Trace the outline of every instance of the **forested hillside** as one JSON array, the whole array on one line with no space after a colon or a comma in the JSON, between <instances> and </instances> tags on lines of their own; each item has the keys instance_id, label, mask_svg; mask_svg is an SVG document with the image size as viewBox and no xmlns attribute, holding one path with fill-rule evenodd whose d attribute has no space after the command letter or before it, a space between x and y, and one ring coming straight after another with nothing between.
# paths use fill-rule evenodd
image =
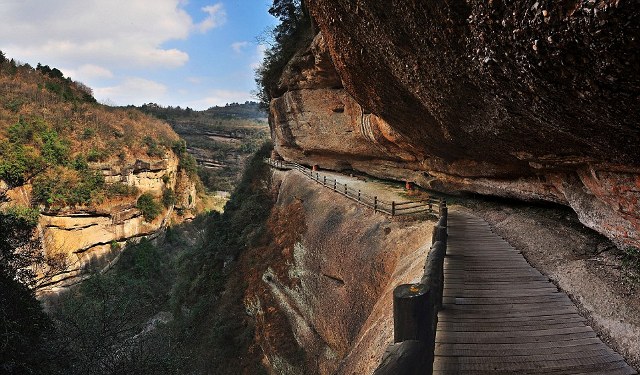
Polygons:
<instances>
[{"instance_id":1,"label":"forested hillside","mask_svg":"<svg viewBox=\"0 0 640 375\"><path fill-rule=\"evenodd\" d=\"M235 103L213 107L203 111L196 111L189 108L171 107L163 107L152 103L143 105L139 109L160 119L166 120L179 135L186 140L188 152L195 157L198 163L198 174L209 191L222 191L231 192L238 183L247 160L250 155L257 150L263 142L269 138L269 130L267 120L267 113L255 102L246 102L242 104Z\"/></svg>"}]
</instances>

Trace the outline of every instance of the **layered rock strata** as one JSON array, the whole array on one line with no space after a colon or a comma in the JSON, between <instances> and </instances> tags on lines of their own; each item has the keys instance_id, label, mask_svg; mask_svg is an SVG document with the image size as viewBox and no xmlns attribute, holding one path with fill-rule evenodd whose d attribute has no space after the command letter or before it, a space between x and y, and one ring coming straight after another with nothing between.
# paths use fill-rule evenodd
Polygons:
<instances>
[{"instance_id":1,"label":"layered rock strata","mask_svg":"<svg viewBox=\"0 0 640 375\"><path fill-rule=\"evenodd\" d=\"M417 2L346 0L307 0L307 4L321 32L307 50L296 54L280 81L282 95L271 102L271 123L277 151L286 159L333 169L356 169L379 177L412 180L427 188L454 193L464 191L521 199L549 201L573 207L584 224L613 239L620 246L640 246L640 151L640 53L640 3L613 1L491 1Z\"/></svg>"},{"instance_id":2,"label":"layered rock strata","mask_svg":"<svg viewBox=\"0 0 640 375\"><path fill-rule=\"evenodd\" d=\"M98 259L108 260L118 255L118 250L129 240L135 240L145 236L155 235L160 229L173 222L179 222L193 217L191 210L196 206L196 183L183 171L179 169L179 158L173 153L168 151L164 158L144 160L140 159L116 163L96 163L89 165L92 169L101 171L107 183L120 183L137 188L137 194L132 196L106 199L101 203L85 207L67 207L57 210L43 210L40 216L37 235L42 239L43 250L48 257L63 256L66 260L68 267L50 280L45 285L63 286L65 281L75 281L86 266ZM151 193L159 203L162 199L163 192L168 189L176 192L176 202L151 221L146 221L141 211L136 206L136 198L143 193ZM31 185L26 185L5 191L9 199L8 205L17 204L28 207L31 200Z\"/></svg>"}]
</instances>

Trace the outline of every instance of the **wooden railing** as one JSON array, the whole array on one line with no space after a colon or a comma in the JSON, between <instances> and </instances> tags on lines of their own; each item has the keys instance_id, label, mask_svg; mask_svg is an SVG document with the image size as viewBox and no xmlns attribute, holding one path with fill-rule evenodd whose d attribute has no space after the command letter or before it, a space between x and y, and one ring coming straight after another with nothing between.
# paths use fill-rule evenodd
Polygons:
<instances>
[{"instance_id":1,"label":"wooden railing","mask_svg":"<svg viewBox=\"0 0 640 375\"><path fill-rule=\"evenodd\" d=\"M425 264L423 276L419 283L398 285L394 290L393 298L394 332L394 343L389 346L382 359L381 363L373 375L404 375L431 374L433 370L434 351L438 312L442 307L444 280L444 262L447 246L447 231L448 209L445 201L432 199L417 201L395 202L385 202L361 192L324 175L319 172L296 163L266 158L265 162L275 168L296 170L318 183L359 203L372 208L377 212L382 212L393 216L415 214L426 212L435 212L434 205L438 206L439 220L432 233L432 245Z\"/></svg>"},{"instance_id":2,"label":"wooden railing","mask_svg":"<svg viewBox=\"0 0 640 375\"><path fill-rule=\"evenodd\" d=\"M381 200L376 196L372 196L364 193L360 190L349 186L345 183L341 183L334 178L328 177L320 172L296 163L267 158L264 162L275 168L281 169L296 170L300 172L317 183L361 204L371 208L376 212L381 212L393 216L408 215L435 212L434 206L438 204L438 200L432 199L400 202L392 201L390 202Z\"/></svg>"},{"instance_id":3,"label":"wooden railing","mask_svg":"<svg viewBox=\"0 0 640 375\"><path fill-rule=\"evenodd\" d=\"M423 276L419 283L398 285L394 290L393 297L394 331L394 343L389 346L382 359L381 363L373 375L405 375L432 374L435 345L435 339L438 316L438 312L442 307L442 303L444 283L444 262L447 246L447 229L448 209L445 202L441 201L439 208L439 223L434 227L432 237L432 245L426 262Z\"/></svg>"}]
</instances>

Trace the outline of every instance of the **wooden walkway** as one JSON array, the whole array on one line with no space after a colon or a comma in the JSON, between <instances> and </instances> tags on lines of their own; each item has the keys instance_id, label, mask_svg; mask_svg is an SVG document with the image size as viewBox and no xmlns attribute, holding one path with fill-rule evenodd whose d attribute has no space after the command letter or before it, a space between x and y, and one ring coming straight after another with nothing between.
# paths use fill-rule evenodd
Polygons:
<instances>
[{"instance_id":1,"label":"wooden walkway","mask_svg":"<svg viewBox=\"0 0 640 375\"><path fill-rule=\"evenodd\" d=\"M603 343L580 315L570 299L556 288L547 278L527 263L522 255L505 241L493 233L485 220L460 212L450 212L447 256L445 260L444 308L438 315L434 369L435 374L637 374L623 358Z\"/></svg>"}]
</instances>

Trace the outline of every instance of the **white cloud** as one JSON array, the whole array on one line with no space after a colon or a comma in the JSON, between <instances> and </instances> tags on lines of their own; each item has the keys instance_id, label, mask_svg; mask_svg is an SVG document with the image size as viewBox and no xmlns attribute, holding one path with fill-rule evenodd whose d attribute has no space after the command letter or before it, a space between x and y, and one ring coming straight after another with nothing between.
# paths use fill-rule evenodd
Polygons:
<instances>
[{"instance_id":1,"label":"white cloud","mask_svg":"<svg viewBox=\"0 0 640 375\"><path fill-rule=\"evenodd\" d=\"M92 64L85 64L75 69L67 69L65 68L61 69L66 76L71 78L77 81L77 77L82 77L89 80L96 79L106 79L113 78L113 73L108 69L104 67Z\"/></svg>"},{"instance_id":2,"label":"white cloud","mask_svg":"<svg viewBox=\"0 0 640 375\"><path fill-rule=\"evenodd\" d=\"M198 30L203 33L213 28L218 27L222 25L226 22L226 12L222 3L218 3L213 5L203 7L200 9L208 15L203 21L196 25Z\"/></svg>"},{"instance_id":3,"label":"white cloud","mask_svg":"<svg viewBox=\"0 0 640 375\"><path fill-rule=\"evenodd\" d=\"M264 44L257 44L254 57L254 61L251 65L252 70L254 70L258 69L262 65L265 55L267 48L268 47Z\"/></svg>"},{"instance_id":4,"label":"white cloud","mask_svg":"<svg viewBox=\"0 0 640 375\"><path fill-rule=\"evenodd\" d=\"M214 106L223 106L229 103L244 103L245 101L254 100L253 96L251 93L243 91L223 90L212 90L207 97L187 103L187 106L194 108L201 108L205 109Z\"/></svg>"},{"instance_id":5,"label":"white cloud","mask_svg":"<svg viewBox=\"0 0 640 375\"><path fill-rule=\"evenodd\" d=\"M187 2L183 0L60 0L52 1L30 0L3 0L0 15L0 46L7 55L34 64L38 62L53 66L66 67L67 71L79 75L73 79L86 80L97 77L107 78L106 71L122 68L174 68L182 66L189 60L188 54L178 49L163 47L165 43L172 40L185 40L192 32L205 32L226 22L226 13L222 2L201 8L207 17L197 24L183 8ZM81 67L91 65L106 68L100 73L94 69Z\"/></svg>"},{"instance_id":6,"label":"white cloud","mask_svg":"<svg viewBox=\"0 0 640 375\"><path fill-rule=\"evenodd\" d=\"M159 103L163 101L168 90L167 86L157 82L137 77L129 77L124 79L117 85L109 87L95 88L94 95L99 101L111 103L118 105L126 105L130 104L139 105L151 102Z\"/></svg>"},{"instance_id":7,"label":"white cloud","mask_svg":"<svg viewBox=\"0 0 640 375\"><path fill-rule=\"evenodd\" d=\"M240 42L235 42L231 44L231 46L232 50L236 53L241 53L243 49L247 47L249 44L249 42L245 41L238 41Z\"/></svg>"}]
</instances>

